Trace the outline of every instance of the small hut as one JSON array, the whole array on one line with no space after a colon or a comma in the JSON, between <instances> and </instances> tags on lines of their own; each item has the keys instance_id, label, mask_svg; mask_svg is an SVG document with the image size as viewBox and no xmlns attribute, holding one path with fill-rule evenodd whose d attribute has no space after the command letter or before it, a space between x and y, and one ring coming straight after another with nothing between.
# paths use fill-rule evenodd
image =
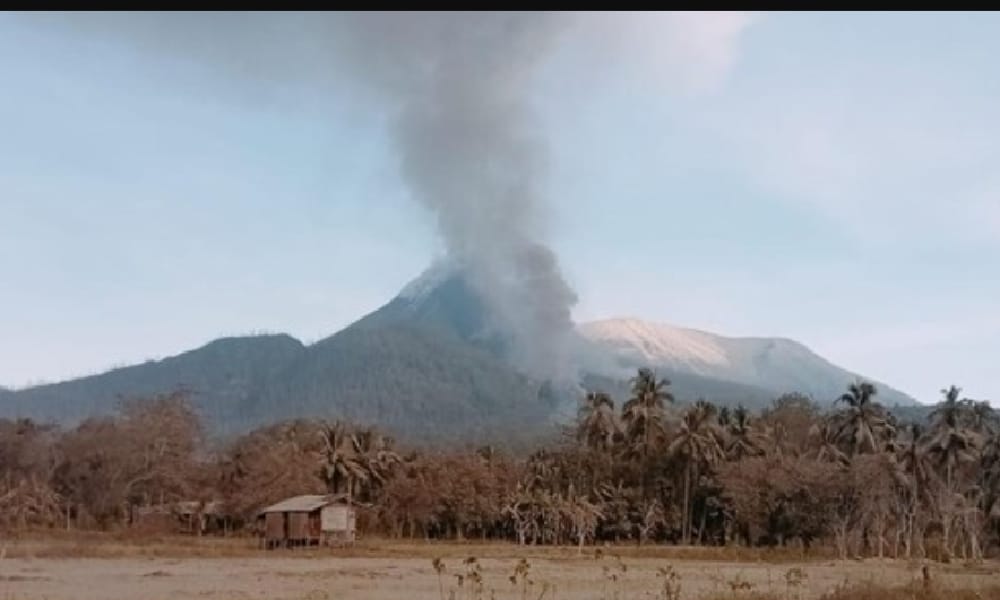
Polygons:
<instances>
[{"instance_id":1,"label":"small hut","mask_svg":"<svg viewBox=\"0 0 1000 600\"><path fill-rule=\"evenodd\" d=\"M262 509L258 514L258 528L262 535L264 546L269 549L281 547L295 547L319 545L332 545L353 542L355 538L356 511L345 495L303 495L290 498Z\"/></svg>"}]
</instances>

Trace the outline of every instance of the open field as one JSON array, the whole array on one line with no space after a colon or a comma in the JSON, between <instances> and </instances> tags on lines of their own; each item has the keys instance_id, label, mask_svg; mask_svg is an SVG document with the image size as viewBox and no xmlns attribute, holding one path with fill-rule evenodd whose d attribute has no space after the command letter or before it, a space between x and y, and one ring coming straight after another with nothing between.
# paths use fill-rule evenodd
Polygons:
<instances>
[{"instance_id":1,"label":"open field","mask_svg":"<svg viewBox=\"0 0 1000 600\"><path fill-rule=\"evenodd\" d=\"M765 552L713 556L710 549L642 548L604 548L599 558L592 547L579 554L575 548L524 548L503 544L456 544L365 542L351 549L266 552L256 550L250 540L165 539L137 542L87 536L7 541L4 559L0 559L0 600L96 600L184 598L220 599L255 598L280 599L438 599L455 590L458 600L471 596L469 579L461 589L455 576L471 569L462 559L475 555L482 574L482 598L521 598L521 590L509 580L522 556L529 562L529 598L658 598L664 581L657 571L670 565L679 577L682 598L754 598L756 594L799 600L817 598L844 584L904 585L921 580L921 564L886 560L845 561L807 560ZM936 588L977 590L981 598L997 598L1000 582L1000 564L988 562L976 566L931 564L931 575ZM433 557L442 557L446 569L440 579L432 564Z\"/></svg>"}]
</instances>

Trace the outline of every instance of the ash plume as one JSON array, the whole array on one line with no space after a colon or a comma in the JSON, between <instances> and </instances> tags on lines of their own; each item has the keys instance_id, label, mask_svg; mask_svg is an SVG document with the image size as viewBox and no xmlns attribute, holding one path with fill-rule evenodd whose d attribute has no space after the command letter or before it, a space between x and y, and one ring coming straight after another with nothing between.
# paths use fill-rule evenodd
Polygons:
<instances>
[{"instance_id":1,"label":"ash plume","mask_svg":"<svg viewBox=\"0 0 1000 600\"><path fill-rule=\"evenodd\" d=\"M413 197L431 211L450 259L462 267L467 280L488 308L497 330L507 337L512 361L532 374L543 378L572 379L565 350L574 331L570 313L577 297L560 272L558 260L545 238L547 202L542 193L546 162L546 141L531 112L530 91L537 68L553 51L564 29L577 25L579 17L546 13L300 13L282 14L86 13L53 15L35 14L19 16L45 27L57 27L101 43L123 41L156 59L145 66L169 75L180 62L203 72L198 91L212 91L266 103L281 95L282 88L308 86L323 93L352 95L361 90L389 119L389 133L399 161L400 173Z\"/></svg>"},{"instance_id":2,"label":"ash plume","mask_svg":"<svg viewBox=\"0 0 1000 600\"><path fill-rule=\"evenodd\" d=\"M541 236L545 200L540 190L545 164L545 145L533 125L528 98L529 80L539 60L544 57L561 25L556 16L531 14L453 14L445 15L351 15L340 24L354 71L387 97L396 112L391 130L399 153L402 174L414 197L432 211L450 256L462 265L466 278L492 312L499 329L511 335L513 361L537 375L549 377L565 375L565 346L572 329L570 311L577 298L560 271L556 256Z\"/></svg>"},{"instance_id":3,"label":"ash plume","mask_svg":"<svg viewBox=\"0 0 1000 600\"><path fill-rule=\"evenodd\" d=\"M561 274L557 258L544 239L546 201L541 191L546 162L546 146L533 120L529 97L531 78L570 18L559 14L517 13L157 14L99 14L25 15L40 25L64 28L98 41L128 41L135 49L201 68L214 90L265 100L284 85L311 85L325 93L373 92L375 104L389 116L391 139L398 156L401 175L413 197L432 212L450 259L463 267L464 275L490 311L498 331L507 333L513 362L539 377L568 378L564 348L573 330L570 311L577 297Z\"/></svg>"}]
</instances>

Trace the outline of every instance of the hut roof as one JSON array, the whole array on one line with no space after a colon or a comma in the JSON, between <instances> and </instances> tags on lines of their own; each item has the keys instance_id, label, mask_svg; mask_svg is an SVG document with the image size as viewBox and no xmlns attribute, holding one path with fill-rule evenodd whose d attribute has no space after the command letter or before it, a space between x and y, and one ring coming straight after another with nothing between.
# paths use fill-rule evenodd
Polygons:
<instances>
[{"instance_id":1,"label":"hut roof","mask_svg":"<svg viewBox=\"0 0 1000 600\"><path fill-rule=\"evenodd\" d=\"M258 514L272 513L277 512L311 512L330 504L345 501L345 495L302 495L289 498L260 510Z\"/></svg>"}]
</instances>

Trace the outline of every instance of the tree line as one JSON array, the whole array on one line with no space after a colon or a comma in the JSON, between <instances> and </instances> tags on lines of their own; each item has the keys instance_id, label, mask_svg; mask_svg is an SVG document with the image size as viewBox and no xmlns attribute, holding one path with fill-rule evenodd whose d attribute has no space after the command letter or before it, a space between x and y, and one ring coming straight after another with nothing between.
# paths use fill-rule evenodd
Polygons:
<instances>
[{"instance_id":1,"label":"tree line","mask_svg":"<svg viewBox=\"0 0 1000 600\"><path fill-rule=\"evenodd\" d=\"M291 496L310 493L344 493L358 506L360 533L398 537L507 539L520 544L660 543L714 545L787 545L835 548L839 556L881 556L979 559L1000 549L1000 419L988 403L965 399L955 385L942 391L943 398L923 423L903 423L877 402L877 388L863 380L851 385L827 411L798 393L782 396L758 414L699 401L691 405L675 404L668 381L640 368L623 403L597 390L581 399L578 419L529 453L515 454L490 447L404 449L375 427L309 418L279 422L227 441L209 440L185 392L123 402L116 416L91 419L67 429L26 420L0 420L0 528L40 527L111 528L128 526L138 507L183 502L220 503L235 528L251 532L259 508Z\"/></svg>"}]
</instances>

